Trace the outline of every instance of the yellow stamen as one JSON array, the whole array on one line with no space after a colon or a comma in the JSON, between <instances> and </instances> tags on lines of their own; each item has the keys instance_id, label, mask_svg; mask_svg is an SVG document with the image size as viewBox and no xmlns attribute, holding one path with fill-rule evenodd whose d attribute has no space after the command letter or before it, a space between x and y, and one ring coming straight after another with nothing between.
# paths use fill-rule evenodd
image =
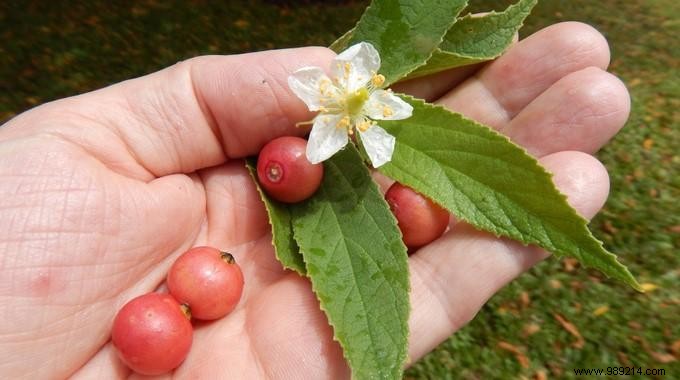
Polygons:
<instances>
[{"instance_id":1,"label":"yellow stamen","mask_svg":"<svg viewBox=\"0 0 680 380\"><path fill-rule=\"evenodd\" d=\"M372 122L368 120L363 120L356 125L356 127L359 131L364 132L369 129L372 125Z\"/></svg>"},{"instance_id":2,"label":"yellow stamen","mask_svg":"<svg viewBox=\"0 0 680 380\"><path fill-rule=\"evenodd\" d=\"M350 117L348 116L344 116L344 117L340 119L340 121L336 124L336 128L341 128L348 129L348 128L350 125Z\"/></svg>"},{"instance_id":3,"label":"yellow stamen","mask_svg":"<svg viewBox=\"0 0 680 380\"><path fill-rule=\"evenodd\" d=\"M379 74L374 74L371 80L372 85L377 88L381 87L384 83L385 82L385 78L383 75Z\"/></svg>"},{"instance_id":4,"label":"yellow stamen","mask_svg":"<svg viewBox=\"0 0 680 380\"><path fill-rule=\"evenodd\" d=\"M384 106L382 111L383 117L389 117L393 115L394 113L394 112L391 107L390 107L386 105Z\"/></svg>"},{"instance_id":5,"label":"yellow stamen","mask_svg":"<svg viewBox=\"0 0 680 380\"><path fill-rule=\"evenodd\" d=\"M325 79L319 82L319 89L321 94L325 96L326 95L331 82Z\"/></svg>"},{"instance_id":6,"label":"yellow stamen","mask_svg":"<svg viewBox=\"0 0 680 380\"><path fill-rule=\"evenodd\" d=\"M347 79L349 78L350 71L351 69L351 65L349 62L345 62L344 65L344 78Z\"/></svg>"}]
</instances>

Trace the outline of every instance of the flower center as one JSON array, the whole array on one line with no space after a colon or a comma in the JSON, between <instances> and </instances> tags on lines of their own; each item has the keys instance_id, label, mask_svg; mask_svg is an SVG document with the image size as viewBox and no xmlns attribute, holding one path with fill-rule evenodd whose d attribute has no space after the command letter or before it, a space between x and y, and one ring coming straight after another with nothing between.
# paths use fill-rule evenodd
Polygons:
<instances>
[{"instance_id":1,"label":"flower center","mask_svg":"<svg viewBox=\"0 0 680 380\"><path fill-rule=\"evenodd\" d=\"M347 111L349 115L354 116L359 115L366 101L369 97L368 91L364 86L356 91L348 94L346 98Z\"/></svg>"}]
</instances>

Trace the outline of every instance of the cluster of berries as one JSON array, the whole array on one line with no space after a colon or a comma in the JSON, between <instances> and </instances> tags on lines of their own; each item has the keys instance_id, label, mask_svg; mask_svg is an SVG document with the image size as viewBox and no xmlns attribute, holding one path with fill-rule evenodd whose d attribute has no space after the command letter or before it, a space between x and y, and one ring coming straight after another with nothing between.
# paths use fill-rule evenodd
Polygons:
<instances>
[{"instance_id":1,"label":"cluster of berries","mask_svg":"<svg viewBox=\"0 0 680 380\"><path fill-rule=\"evenodd\" d=\"M158 375L178 367L188 355L192 343L193 331L191 320L216 320L229 314L240 300L244 283L242 272L232 255L212 247L197 247L189 250L179 257L169 271L166 282L170 294L154 293L142 295L128 302L118 313L113 324L112 341L122 361L135 372L146 375ZM259 155L257 169L259 183L269 196L281 202L290 203L299 202L312 196L320 186L323 178L323 164L311 164L305 156L307 140L296 137L279 137L265 145ZM395 182L384 195L397 220L406 246L412 251L431 242L443 234L449 223L449 213L427 198L409 188Z\"/></svg>"},{"instance_id":2,"label":"cluster of berries","mask_svg":"<svg viewBox=\"0 0 680 380\"><path fill-rule=\"evenodd\" d=\"M219 319L230 313L240 300L244 284L244 278L241 270L231 254L212 247L195 247L182 254L173 264L168 274L166 282L170 294L158 293L149 293L133 299L123 306L114 319L112 334L112 342L122 361L135 372L146 375L158 375L169 371L179 366L189 353L193 337L192 318L205 321Z\"/></svg>"}]
</instances>

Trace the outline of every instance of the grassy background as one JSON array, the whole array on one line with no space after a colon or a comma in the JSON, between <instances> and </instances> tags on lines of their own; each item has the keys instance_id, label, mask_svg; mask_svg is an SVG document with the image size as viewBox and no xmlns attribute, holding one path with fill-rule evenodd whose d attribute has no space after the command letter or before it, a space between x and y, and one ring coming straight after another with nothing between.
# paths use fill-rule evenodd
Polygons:
<instances>
[{"instance_id":1,"label":"grassy background","mask_svg":"<svg viewBox=\"0 0 680 380\"><path fill-rule=\"evenodd\" d=\"M496 295L471 323L410 369L406 377L416 379L465 378L469 379L574 377L573 368L602 368L620 366L666 369L664 379L680 376L680 132L680 6L676 0L542 0L522 31L523 36L560 20L579 20L591 24L608 36L613 52L611 70L625 80L633 97L633 112L625 129L598 155L610 171L613 190L604 210L592 223L592 230L653 291L640 295L591 271L580 269L573 260L547 260ZM224 54L303 45L327 45L354 24L367 1L256 1L247 3L239 1L127 1L108 2L10 1L0 3L0 121L45 101L82 92L160 69L179 60L202 54ZM471 0L473 12L505 8L511 1Z\"/></svg>"}]
</instances>

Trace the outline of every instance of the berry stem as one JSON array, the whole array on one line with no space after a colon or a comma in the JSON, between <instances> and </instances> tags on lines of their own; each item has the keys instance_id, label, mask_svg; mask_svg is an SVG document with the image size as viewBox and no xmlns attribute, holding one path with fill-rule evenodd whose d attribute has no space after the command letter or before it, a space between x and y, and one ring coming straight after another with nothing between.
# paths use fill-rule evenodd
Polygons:
<instances>
[{"instance_id":1,"label":"berry stem","mask_svg":"<svg viewBox=\"0 0 680 380\"><path fill-rule=\"evenodd\" d=\"M180 306L181 311L185 317L189 320L191 320L192 317L191 310L188 304L184 303L183 302Z\"/></svg>"},{"instance_id":2,"label":"berry stem","mask_svg":"<svg viewBox=\"0 0 680 380\"><path fill-rule=\"evenodd\" d=\"M235 264L236 262L234 257L233 256L233 255L228 252L224 251L220 252L220 253L222 260L230 264Z\"/></svg>"}]
</instances>

